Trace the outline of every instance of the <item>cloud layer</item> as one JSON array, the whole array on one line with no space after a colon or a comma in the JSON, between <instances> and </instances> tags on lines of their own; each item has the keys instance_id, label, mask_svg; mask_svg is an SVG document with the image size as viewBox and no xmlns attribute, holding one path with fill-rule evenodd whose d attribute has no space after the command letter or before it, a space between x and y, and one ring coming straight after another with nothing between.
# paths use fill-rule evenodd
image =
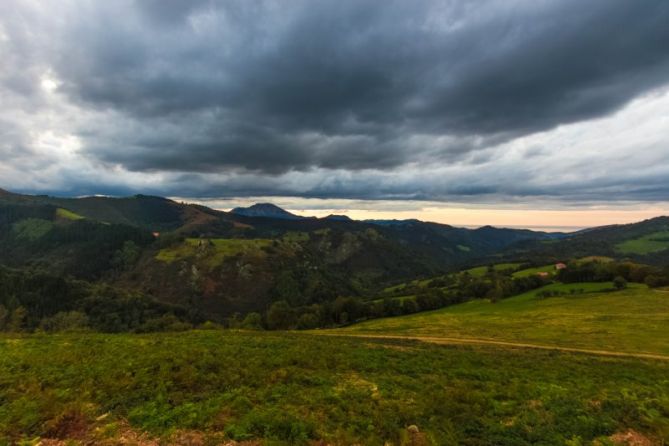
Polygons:
<instances>
[{"instance_id":1,"label":"cloud layer","mask_svg":"<svg viewBox=\"0 0 669 446\"><path fill-rule=\"evenodd\" d=\"M145 0L36 2L8 0L0 22L0 157L0 182L7 188L75 194L143 191L183 196L289 195L315 197L472 201L521 200L550 196L575 202L617 200L662 201L669 197L669 137L667 132L669 101L669 3L663 0L517 1L505 0L478 2L342 0L336 1L181 1Z\"/></svg>"}]
</instances>

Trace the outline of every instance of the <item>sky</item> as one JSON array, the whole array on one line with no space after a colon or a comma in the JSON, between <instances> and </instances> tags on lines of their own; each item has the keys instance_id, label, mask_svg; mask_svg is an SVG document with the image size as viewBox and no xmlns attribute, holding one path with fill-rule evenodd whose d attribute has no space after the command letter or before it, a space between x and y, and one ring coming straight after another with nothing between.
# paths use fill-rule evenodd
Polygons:
<instances>
[{"instance_id":1,"label":"sky","mask_svg":"<svg viewBox=\"0 0 669 446\"><path fill-rule=\"evenodd\" d=\"M629 222L669 213L669 3L665 0L484 0L480 1L306 0L159 0L71 1L3 0L0 32L0 187L13 191L67 196L153 194L225 208L267 200L306 215L346 213L356 218L415 218L467 226L487 225L572 228Z\"/></svg>"}]
</instances>

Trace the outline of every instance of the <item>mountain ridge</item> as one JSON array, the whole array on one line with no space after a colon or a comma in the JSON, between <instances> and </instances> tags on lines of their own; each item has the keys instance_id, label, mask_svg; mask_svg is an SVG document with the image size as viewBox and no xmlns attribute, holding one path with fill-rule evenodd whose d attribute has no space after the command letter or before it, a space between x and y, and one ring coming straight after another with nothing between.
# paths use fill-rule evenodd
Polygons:
<instances>
[{"instance_id":1,"label":"mountain ridge","mask_svg":"<svg viewBox=\"0 0 669 446\"><path fill-rule=\"evenodd\" d=\"M608 226L576 234L552 233L488 226L470 229L414 219L358 221L341 215L319 218L299 217L271 204L260 204L252 214L219 211L202 205L181 203L166 198L143 195L116 198L106 197L65 198L9 194L0 194L0 264L18 268L30 266L87 280L104 282L152 296L162 302L192 307L217 320L235 313L262 312L273 302L283 300L293 307L333 301L342 296L369 296L388 286L419 278L433 277L471 265L484 265L505 260L519 262L548 263L581 255L601 255L663 264L669 256L669 250L661 250L664 237L652 235L669 227L669 217L661 217L629 225ZM648 253L620 252L620 244L648 240L654 250Z\"/></svg>"},{"instance_id":2,"label":"mountain ridge","mask_svg":"<svg viewBox=\"0 0 669 446\"><path fill-rule=\"evenodd\" d=\"M280 207L272 203L265 202L263 203L256 203L247 207L237 207L232 209L229 213L251 217L273 218L280 219L297 220L311 218L309 217L304 217L291 213Z\"/></svg>"}]
</instances>

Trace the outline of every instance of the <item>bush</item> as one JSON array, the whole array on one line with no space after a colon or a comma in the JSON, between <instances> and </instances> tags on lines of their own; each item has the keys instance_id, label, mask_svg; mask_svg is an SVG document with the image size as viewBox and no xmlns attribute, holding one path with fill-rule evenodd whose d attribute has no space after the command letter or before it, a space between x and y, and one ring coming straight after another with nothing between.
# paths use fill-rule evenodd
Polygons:
<instances>
[{"instance_id":1,"label":"bush","mask_svg":"<svg viewBox=\"0 0 669 446\"><path fill-rule=\"evenodd\" d=\"M252 312L247 314L241 324L241 328L253 330L259 330L263 329L262 318L260 314L256 312Z\"/></svg>"},{"instance_id":2,"label":"bush","mask_svg":"<svg viewBox=\"0 0 669 446\"><path fill-rule=\"evenodd\" d=\"M181 321L175 316L171 314L167 314L160 317L147 320L145 323L138 327L136 331L141 333L144 332L175 331L185 331L191 329L193 325Z\"/></svg>"},{"instance_id":3,"label":"bush","mask_svg":"<svg viewBox=\"0 0 669 446\"><path fill-rule=\"evenodd\" d=\"M647 286L653 288L661 287L666 285L669 284L669 280L665 277L659 275L653 274L651 274L646 277L644 281Z\"/></svg>"},{"instance_id":4,"label":"bush","mask_svg":"<svg viewBox=\"0 0 669 446\"><path fill-rule=\"evenodd\" d=\"M619 276L618 276L614 278L613 283L614 287L618 290L621 290L627 287L627 282L623 277Z\"/></svg>"},{"instance_id":5,"label":"bush","mask_svg":"<svg viewBox=\"0 0 669 446\"><path fill-rule=\"evenodd\" d=\"M288 329L293 327L295 323L295 315L293 310L286 301L278 301L271 306L267 313L267 325L269 329L273 330Z\"/></svg>"},{"instance_id":6,"label":"bush","mask_svg":"<svg viewBox=\"0 0 669 446\"><path fill-rule=\"evenodd\" d=\"M71 311L69 312L57 312L54 316L42 319L39 326L40 329L49 332L67 332L84 331L89 328L89 320L86 314L76 311Z\"/></svg>"},{"instance_id":7,"label":"bush","mask_svg":"<svg viewBox=\"0 0 669 446\"><path fill-rule=\"evenodd\" d=\"M319 323L318 317L311 313L304 313L299 317L297 325L297 329L312 329L318 327Z\"/></svg>"}]
</instances>

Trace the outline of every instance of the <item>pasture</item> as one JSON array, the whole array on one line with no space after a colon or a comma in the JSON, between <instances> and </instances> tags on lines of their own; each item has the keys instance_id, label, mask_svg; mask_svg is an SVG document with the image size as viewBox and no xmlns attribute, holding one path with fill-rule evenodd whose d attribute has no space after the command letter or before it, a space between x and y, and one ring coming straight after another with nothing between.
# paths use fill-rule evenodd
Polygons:
<instances>
[{"instance_id":1,"label":"pasture","mask_svg":"<svg viewBox=\"0 0 669 446\"><path fill-rule=\"evenodd\" d=\"M345 331L356 333L392 334L396 335L475 338L556 346L629 352L669 354L669 293L662 290L652 290L643 285L633 284L623 291L604 291L614 288L611 283L577 283L573 284L554 284L494 303L487 300L476 300L438 310L391 318L373 320L346 327ZM566 293L560 296L543 298L539 297L541 290Z\"/></svg>"}]
</instances>

